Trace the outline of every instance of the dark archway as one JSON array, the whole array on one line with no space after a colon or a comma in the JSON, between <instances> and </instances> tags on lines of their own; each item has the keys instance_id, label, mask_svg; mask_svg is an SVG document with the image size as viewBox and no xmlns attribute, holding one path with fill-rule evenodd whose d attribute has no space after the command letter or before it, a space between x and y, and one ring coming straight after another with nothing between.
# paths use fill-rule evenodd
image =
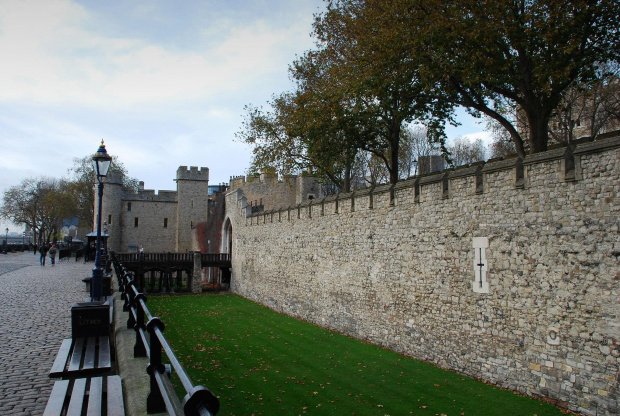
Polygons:
<instances>
[{"instance_id":1,"label":"dark archway","mask_svg":"<svg viewBox=\"0 0 620 416\"><path fill-rule=\"evenodd\" d=\"M227 217L224 223L222 235L222 245L221 252L233 255L232 254L233 250L233 232L232 223L229 217Z\"/></svg>"}]
</instances>

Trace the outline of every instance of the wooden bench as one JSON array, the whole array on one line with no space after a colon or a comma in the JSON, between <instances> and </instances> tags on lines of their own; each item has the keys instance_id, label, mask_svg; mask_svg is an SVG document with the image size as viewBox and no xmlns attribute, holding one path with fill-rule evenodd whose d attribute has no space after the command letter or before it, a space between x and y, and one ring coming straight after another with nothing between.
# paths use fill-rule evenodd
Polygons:
<instances>
[{"instance_id":1,"label":"wooden bench","mask_svg":"<svg viewBox=\"0 0 620 416\"><path fill-rule=\"evenodd\" d=\"M72 380L60 380L55 382L43 416L80 416L84 414L102 416L125 416L121 379L116 374L115 376L87 378L83 378Z\"/></svg>"},{"instance_id":2,"label":"wooden bench","mask_svg":"<svg viewBox=\"0 0 620 416\"><path fill-rule=\"evenodd\" d=\"M73 378L82 377L90 375L101 375L110 372L112 368L110 340L109 336L92 336L94 337L76 338L72 338L64 339L62 343L49 375L51 377Z\"/></svg>"}]
</instances>

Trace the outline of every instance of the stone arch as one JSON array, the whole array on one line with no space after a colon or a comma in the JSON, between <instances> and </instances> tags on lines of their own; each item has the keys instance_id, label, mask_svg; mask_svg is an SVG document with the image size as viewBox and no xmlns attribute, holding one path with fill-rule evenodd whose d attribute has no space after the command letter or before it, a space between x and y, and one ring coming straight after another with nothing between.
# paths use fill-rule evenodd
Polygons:
<instances>
[{"instance_id":1,"label":"stone arch","mask_svg":"<svg viewBox=\"0 0 620 416\"><path fill-rule=\"evenodd\" d=\"M233 230L232 223L230 217L226 217L223 225L222 234L222 243L221 252L224 253L232 254L233 238Z\"/></svg>"}]
</instances>

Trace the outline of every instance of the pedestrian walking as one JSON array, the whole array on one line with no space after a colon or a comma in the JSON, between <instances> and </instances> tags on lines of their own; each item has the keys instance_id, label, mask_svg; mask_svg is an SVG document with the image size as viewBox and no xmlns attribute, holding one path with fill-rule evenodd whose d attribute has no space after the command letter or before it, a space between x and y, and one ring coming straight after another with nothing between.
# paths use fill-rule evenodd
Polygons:
<instances>
[{"instance_id":1,"label":"pedestrian walking","mask_svg":"<svg viewBox=\"0 0 620 416\"><path fill-rule=\"evenodd\" d=\"M40 257L40 262L41 266L45 266L46 256L47 256L48 248L46 244L42 244L39 249Z\"/></svg>"},{"instance_id":2,"label":"pedestrian walking","mask_svg":"<svg viewBox=\"0 0 620 416\"><path fill-rule=\"evenodd\" d=\"M55 245L52 245L49 250L48 253L49 256L53 267L55 265L55 261L57 250Z\"/></svg>"}]
</instances>

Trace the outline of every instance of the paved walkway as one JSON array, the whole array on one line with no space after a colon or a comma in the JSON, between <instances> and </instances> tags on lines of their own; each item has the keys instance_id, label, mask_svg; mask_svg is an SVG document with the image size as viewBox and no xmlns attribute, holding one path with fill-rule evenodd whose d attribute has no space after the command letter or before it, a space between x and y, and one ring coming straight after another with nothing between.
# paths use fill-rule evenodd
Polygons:
<instances>
[{"instance_id":1,"label":"paved walkway","mask_svg":"<svg viewBox=\"0 0 620 416\"><path fill-rule=\"evenodd\" d=\"M6 255L0 254L0 416L27 416L42 415L54 381L48 378L48 374L63 338L70 337L71 328L70 315L71 305L76 302L82 302L88 295L81 279L90 275L94 264L64 260L51 267L48 257L45 268L39 265L39 256L31 253L10 253Z\"/></svg>"}]
</instances>

